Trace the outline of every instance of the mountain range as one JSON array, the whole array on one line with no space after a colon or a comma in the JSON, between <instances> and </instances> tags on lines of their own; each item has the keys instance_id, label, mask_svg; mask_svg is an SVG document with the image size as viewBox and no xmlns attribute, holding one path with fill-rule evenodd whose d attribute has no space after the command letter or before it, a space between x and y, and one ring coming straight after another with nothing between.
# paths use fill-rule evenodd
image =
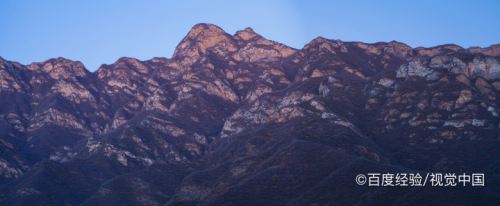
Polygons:
<instances>
[{"instance_id":1,"label":"mountain range","mask_svg":"<svg viewBox=\"0 0 500 206\"><path fill-rule=\"evenodd\" d=\"M347 42L318 37L299 50L268 39L247 28L232 35L213 24L196 24L178 45L171 58L158 57L145 61L124 57L109 65L104 64L96 72L89 72L81 62L58 58L26 65L0 58L0 205L310 205L500 205L500 46L464 48L451 44L427 48L414 48L396 41L375 43ZM485 187L373 187L358 185L355 180L357 174L378 173L485 173Z\"/></svg>"}]
</instances>

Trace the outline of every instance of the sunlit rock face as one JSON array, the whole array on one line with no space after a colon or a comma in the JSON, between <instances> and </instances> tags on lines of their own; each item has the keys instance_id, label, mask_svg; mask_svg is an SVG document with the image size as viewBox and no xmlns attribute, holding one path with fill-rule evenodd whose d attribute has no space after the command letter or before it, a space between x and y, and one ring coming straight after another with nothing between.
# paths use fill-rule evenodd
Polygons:
<instances>
[{"instance_id":1,"label":"sunlit rock face","mask_svg":"<svg viewBox=\"0 0 500 206\"><path fill-rule=\"evenodd\" d=\"M472 47L467 50L471 53L487 55L488 56L496 57L500 56L500 44L495 44L485 48L476 47Z\"/></svg>"},{"instance_id":2,"label":"sunlit rock face","mask_svg":"<svg viewBox=\"0 0 500 206\"><path fill-rule=\"evenodd\" d=\"M62 58L57 58L55 59L51 59L45 62L35 63L28 65L28 69L37 72L42 72L48 74L49 77L53 79L70 79L80 77L84 77L89 74L89 73L81 62L77 62Z\"/></svg>"},{"instance_id":3,"label":"sunlit rock face","mask_svg":"<svg viewBox=\"0 0 500 206\"><path fill-rule=\"evenodd\" d=\"M402 203L397 197L410 197L423 203L431 197L437 202L464 204L498 203L497 188L487 188L493 192L477 193L459 188L451 195L442 191L432 192L422 189L400 191L384 190L372 191L354 184L355 174L362 172L392 171L396 172L427 171L466 172L484 168L488 183L494 185L500 182L497 176L500 134L500 65L499 46L466 49L452 44L426 48L413 48L397 41L373 43L347 42L317 37L299 50L265 38L249 27L230 35L220 27L210 24L196 24L176 47L172 58L157 57L149 60L124 57L93 72L87 71L81 62L60 58L24 65L0 58L0 205L355 205L370 202L393 205Z\"/></svg>"},{"instance_id":4,"label":"sunlit rock face","mask_svg":"<svg viewBox=\"0 0 500 206\"><path fill-rule=\"evenodd\" d=\"M23 81L25 73L26 68L22 65L18 63L14 62L7 61L0 57L0 88L4 91L21 92L25 92L28 88L30 86Z\"/></svg>"},{"instance_id":5,"label":"sunlit rock face","mask_svg":"<svg viewBox=\"0 0 500 206\"><path fill-rule=\"evenodd\" d=\"M214 25L208 24L196 24L178 46L174 53L174 58L191 57L198 57L206 53L210 49L221 49L215 51L223 52L227 52L236 51L235 43L231 36L226 33L219 27Z\"/></svg>"}]
</instances>

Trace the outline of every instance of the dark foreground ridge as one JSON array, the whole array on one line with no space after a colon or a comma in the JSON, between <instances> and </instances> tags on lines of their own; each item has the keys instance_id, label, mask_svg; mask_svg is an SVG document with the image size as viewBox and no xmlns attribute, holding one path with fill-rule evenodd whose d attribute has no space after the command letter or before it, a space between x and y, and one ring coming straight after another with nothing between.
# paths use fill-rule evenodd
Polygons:
<instances>
[{"instance_id":1,"label":"dark foreground ridge","mask_svg":"<svg viewBox=\"0 0 500 206\"><path fill-rule=\"evenodd\" d=\"M445 45L429 48L412 48L400 42L382 42L373 44L316 38L300 50L266 39L248 28L231 35L214 25L198 23L178 45L172 58L155 58L145 61L124 57L110 65L103 65L94 73L88 72L80 62L60 58L24 65L0 58L0 205L388 205L500 205L500 182L500 45L483 48L462 48L456 45ZM372 187L356 185L356 174L377 173L484 173L486 186L482 187Z\"/></svg>"}]
</instances>

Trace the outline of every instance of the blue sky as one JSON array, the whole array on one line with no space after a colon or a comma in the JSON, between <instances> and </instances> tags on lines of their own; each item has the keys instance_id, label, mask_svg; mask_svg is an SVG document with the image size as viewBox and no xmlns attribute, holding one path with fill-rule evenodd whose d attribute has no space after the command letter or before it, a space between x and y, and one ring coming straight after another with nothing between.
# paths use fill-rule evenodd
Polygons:
<instances>
[{"instance_id":1,"label":"blue sky","mask_svg":"<svg viewBox=\"0 0 500 206\"><path fill-rule=\"evenodd\" d=\"M194 24L202 22L217 24L230 34L250 26L257 32L269 39L276 40L296 48L300 48L317 36L348 41L372 42L397 40L408 44L413 47L422 46L428 47L448 43L454 43L464 47L477 46L485 47L500 42L500 0L486 0L464 1L458 0L372 1L366 0L324 1L314 0L302 1L262 0L242 1L238 2L217 0L204 1L114 0L74 0L70 1L56 0L39 1L15 0L0 0L0 57L26 64L59 56L83 62L90 71L94 71L103 63L112 63L124 55L144 60L157 56L170 57L176 46Z\"/></svg>"}]
</instances>

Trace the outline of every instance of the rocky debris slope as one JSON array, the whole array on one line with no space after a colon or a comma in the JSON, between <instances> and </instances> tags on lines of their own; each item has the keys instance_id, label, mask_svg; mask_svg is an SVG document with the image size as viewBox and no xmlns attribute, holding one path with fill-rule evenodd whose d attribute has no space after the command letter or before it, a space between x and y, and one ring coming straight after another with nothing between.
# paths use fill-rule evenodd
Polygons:
<instances>
[{"instance_id":1,"label":"rocky debris slope","mask_svg":"<svg viewBox=\"0 0 500 206\"><path fill-rule=\"evenodd\" d=\"M108 204L157 205L313 205L400 204L403 200L397 197L407 197L424 205L430 199L447 204L498 203L499 184L497 157L500 153L500 58L497 44L487 48L462 48L456 45L444 45L431 48L412 48L400 42L381 42L372 44L316 38L299 50L264 38L248 27L231 35L212 24L197 24L177 46L172 58L155 58L145 61L124 57L109 65L103 65L94 73L88 72L80 62L59 58L26 65L0 59L0 203L11 205L95 205ZM424 188L398 190L357 186L353 179L360 172L486 172L488 184L483 190L458 189L452 194L444 190L436 192Z\"/></svg>"}]
</instances>

